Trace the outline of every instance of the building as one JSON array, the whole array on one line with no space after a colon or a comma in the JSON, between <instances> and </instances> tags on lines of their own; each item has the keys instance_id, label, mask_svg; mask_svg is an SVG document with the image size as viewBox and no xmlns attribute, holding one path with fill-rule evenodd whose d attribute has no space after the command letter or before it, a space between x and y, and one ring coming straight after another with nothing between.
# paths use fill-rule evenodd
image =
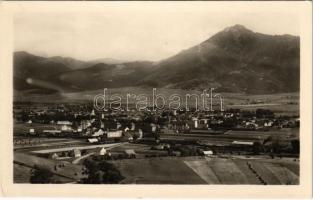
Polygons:
<instances>
[{"instance_id":1,"label":"building","mask_svg":"<svg viewBox=\"0 0 313 200\"><path fill-rule=\"evenodd\" d=\"M101 129L99 129L99 130L93 133L92 136L95 137L102 136L105 132Z\"/></svg>"},{"instance_id":2,"label":"building","mask_svg":"<svg viewBox=\"0 0 313 200\"><path fill-rule=\"evenodd\" d=\"M61 130L43 130L43 134L50 135L59 135L61 132Z\"/></svg>"},{"instance_id":3,"label":"building","mask_svg":"<svg viewBox=\"0 0 313 200\"><path fill-rule=\"evenodd\" d=\"M134 150L132 149L127 149L126 151L125 149L125 154L126 154L128 158L136 158L136 154Z\"/></svg>"},{"instance_id":4,"label":"building","mask_svg":"<svg viewBox=\"0 0 313 200\"><path fill-rule=\"evenodd\" d=\"M198 122L199 124L198 119L198 118L193 117L192 120L194 122L194 126L193 124L194 128L198 128Z\"/></svg>"},{"instance_id":5,"label":"building","mask_svg":"<svg viewBox=\"0 0 313 200\"><path fill-rule=\"evenodd\" d=\"M53 153L51 156L52 159L58 159L59 157L57 153Z\"/></svg>"},{"instance_id":6,"label":"building","mask_svg":"<svg viewBox=\"0 0 313 200\"><path fill-rule=\"evenodd\" d=\"M67 125L71 126L72 124L72 122L68 121L57 121L57 125Z\"/></svg>"},{"instance_id":7,"label":"building","mask_svg":"<svg viewBox=\"0 0 313 200\"><path fill-rule=\"evenodd\" d=\"M214 154L212 150L205 150L207 151L203 151L203 155L206 156L210 156Z\"/></svg>"},{"instance_id":8,"label":"building","mask_svg":"<svg viewBox=\"0 0 313 200\"><path fill-rule=\"evenodd\" d=\"M246 145L251 146L255 143L254 142L246 141L233 141L232 144L235 145Z\"/></svg>"},{"instance_id":9,"label":"building","mask_svg":"<svg viewBox=\"0 0 313 200\"><path fill-rule=\"evenodd\" d=\"M107 153L107 152L105 148L101 148L99 152L99 155L106 155Z\"/></svg>"},{"instance_id":10,"label":"building","mask_svg":"<svg viewBox=\"0 0 313 200\"><path fill-rule=\"evenodd\" d=\"M98 141L98 139L96 138L89 138L88 141L90 143L97 143Z\"/></svg>"},{"instance_id":11,"label":"building","mask_svg":"<svg viewBox=\"0 0 313 200\"><path fill-rule=\"evenodd\" d=\"M30 130L29 128L29 133L30 135L34 135L35 133L35 131L32 127Z\"/></svg>"},{"instance_id":12,"label":"building","mask_svg":"<svg viewBox=\"0 0 313 200\"><path fill-rule=\"evenodd\" d=\"M62 125L61 127L61 131L65 132L72 131L72 127L69 125Z\"/></svg>"},{"instance_id":13,"label":"building","mask_svg":"<svg viewBox=\"0 0 313 200\"><path fill-rule=\"evenodd\" d=\"M140 128L138 131L139 137L136 139L142 139L143 135L143 132Z\"/></svg>"},{"instance_id":14,"label":"building","mask_svg":"<svg viewBox=\"0 0 313 200\"><path fill-rule=\"evenodd\" d=\"M156 132L157 128L156 124L152 123L149 125L151 126L151 130L153 133Z\"/></svg>"},{"instance_id":15,"label":"building","mask_svg":"<svg viewBox=\"0 0 313 200\"><path fill-rule=\"evenodd\" d=\"M74 157L76 158L81 157L81 151L79 149L75 148L74 150L73 148Z\"/></svg>"},{"instance_id":16,"label":"building","mask_svg":"<svg viewBox=\"0 0 313 200\"><path fill-rule=\"evenodd\" d=\"M131 130L134 131L135 129L135 123L132 122L131 125Z\"/></svg>"}]
</instances>

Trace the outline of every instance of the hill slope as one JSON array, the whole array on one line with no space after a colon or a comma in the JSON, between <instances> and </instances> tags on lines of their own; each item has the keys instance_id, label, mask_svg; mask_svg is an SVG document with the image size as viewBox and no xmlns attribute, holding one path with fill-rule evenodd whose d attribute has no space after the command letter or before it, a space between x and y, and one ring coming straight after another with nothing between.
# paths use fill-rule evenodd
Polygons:
<instances>
[{"instance_id":1,"label":"hill slope","mask_svg":"<svg viewBox=\"0 0 313 200\"><path fill-rule=\"evenodd\" d=\"M17 90L38 89L38 86L29 85L26 81L27 78L33 78L47 81L52 84L68 90L82 91L100 89L105 87L112 88L136 86L145 87L157 87L187 89L208 89L213 87L222 92L242 92L254 94L280 93L287 92L298 92L300 79L300 38L295 36L285 35L274 36L253 32L240 25L237 25L227 28L216 34L202 43L181 52L174 56L157 63L149 62L133 62L113 64L95 63L80 61L69 58L58 57L46 58L32 55L25 52L16 52L14 55L14 88Z\"/></svg>"},{"instance_id":2,"label":"hill slope","mask_svg":"<svg viewBox=\"0 0 313 200\"><path fill-rule=\"evenodd\" d=\"M299 84L300 74L299 65L300 56L299 37L292 36L288 35L276 36L267 35L253 32L240 25L236 25L225 29L199 45L195 46L159 63L159 67L150 75L144 79L143 83L147 82L149 83L153 82L160 87L168 87L189 89L200 88L208 88L212 87L217 88L221 91L237 92L258 93L292 92L299 91Z\"/></svg>"}]
</instances>

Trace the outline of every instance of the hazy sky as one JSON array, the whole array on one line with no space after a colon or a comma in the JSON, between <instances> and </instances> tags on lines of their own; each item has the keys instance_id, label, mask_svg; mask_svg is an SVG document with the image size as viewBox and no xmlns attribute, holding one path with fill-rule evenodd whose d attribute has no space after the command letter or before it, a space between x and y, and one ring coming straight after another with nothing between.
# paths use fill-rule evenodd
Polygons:
<instances>
[{"instance_id":1,"label":"hazy sky","mask_svg":"<svg viewBox=\"0 0 313 200\"><path fill-rule=\"evenodd\" d=\"M46 56L67 56L83 60L89 60L101 58L111 58L125 60L148 60L157 61L173 55L183 50L198 44L224 28L237 24L241 24L254 31L269 34L286 34L299 35L299 31L298 18L290 13L258 13L254 12L246 13L241 13L207 12L205 9L188 11L154 9L152 10L146 9L142 12L137 12L130 10L107 12L59 13L22 13L16 14L14 19L15 37L15 50L18 51L22 50L39 55Z\"/></svg>"}]
</instances>

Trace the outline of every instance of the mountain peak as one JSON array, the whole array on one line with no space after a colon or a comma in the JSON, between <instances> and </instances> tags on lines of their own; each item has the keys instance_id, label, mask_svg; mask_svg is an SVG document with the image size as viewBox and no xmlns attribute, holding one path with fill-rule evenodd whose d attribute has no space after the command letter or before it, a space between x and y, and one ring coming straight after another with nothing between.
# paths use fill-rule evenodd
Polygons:
<instances>
[{"instance_id":1,"label":"mountain peak","mask_svg":"<svg viewBox=\"0 0 313 200\"><path fill-rule=\"evenodd\" d=\"M225 49L237 51L243 48L248 50L248 47L252 47L254 42L257 40L257 34L254 32L241 25L238 24L230 27L228 27L214 35L212 37L205 41L205 43L209 42L222 48Z\"/></svg>"},{"instance_id":2,"label":"mountain peak","mask_svg":"<svg viewBox=\"0 0 313 200\"><path fill-rule=\"evenodd\" d=\"M244 26L239 24L236 24L236 25L228 27L223 30L223 32L252 32L250 33L254 32L248 29Z\"/></svg>"}]
</instances>

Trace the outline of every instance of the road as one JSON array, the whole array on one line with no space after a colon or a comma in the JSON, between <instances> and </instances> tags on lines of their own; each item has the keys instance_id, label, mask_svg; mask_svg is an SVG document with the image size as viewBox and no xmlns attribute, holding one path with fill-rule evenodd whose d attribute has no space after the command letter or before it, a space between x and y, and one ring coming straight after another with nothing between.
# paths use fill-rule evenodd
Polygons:
<instances>
[{"instance_id":1,"label":"road","mask_svg":"<svg viewBox=\"0 0 313 200\"><path fill-rule=\"evenodd\" d=\"M68 151L71 151L75 149L83 150L99 148L103 148L108 149L119 146L129 143L127 142L125 142L123 143L104 144L94 145L80 146L76 146L60 148L52 149L48 149L32 151L32 153L44 154L53 153Z\"/></svg>"}]
</instances>

